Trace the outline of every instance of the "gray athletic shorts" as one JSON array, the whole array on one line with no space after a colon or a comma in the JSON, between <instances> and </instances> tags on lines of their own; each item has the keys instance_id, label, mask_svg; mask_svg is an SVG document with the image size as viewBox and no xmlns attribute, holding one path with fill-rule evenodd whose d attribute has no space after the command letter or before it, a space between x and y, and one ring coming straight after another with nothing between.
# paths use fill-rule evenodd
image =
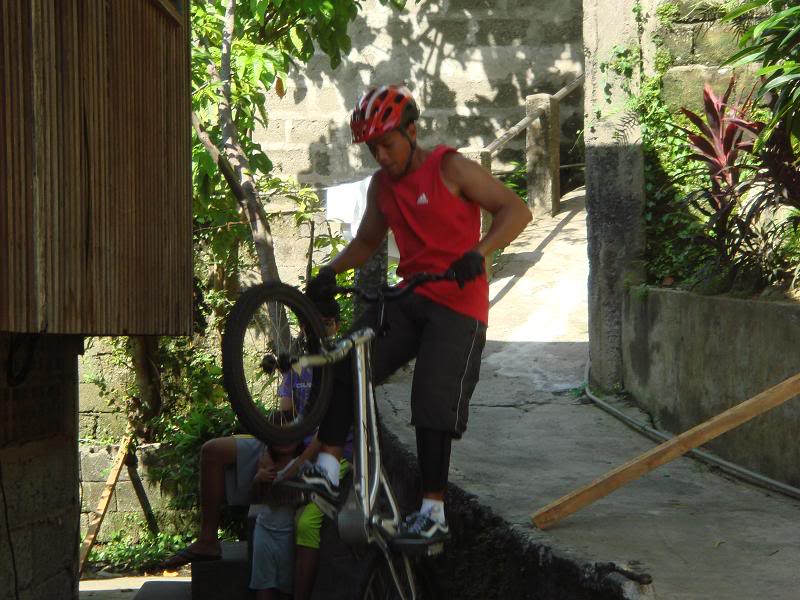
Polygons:
<instances>
[{"instance_id":1,"label":"gray athletic shorts","mask_svg":"<svg viewBox=\"0 0 800 600\"><path fill-rule=\"evenodd\" d=\"M274 529L265 526L257 520L253 534L253 555L250 588L256 590L277 589L285 593L291 593L293 581L294 549L295 540L293 528Z\"/></svg>"},{"instance_id":2,"label":"gray athletic shorts","mask_svg":"<svg viewBox=\"0 0 800 600\"><path fill-rule=\"evenodd\" d=\"M262 442L252 436L242 435L235 436L237 457L235 466L228 467L225 471L225 482L226 500L228 505L246 506L251 504L250 493L251 484L257 470L258 463L265 446Z\"/></svg>"}]
</instances>

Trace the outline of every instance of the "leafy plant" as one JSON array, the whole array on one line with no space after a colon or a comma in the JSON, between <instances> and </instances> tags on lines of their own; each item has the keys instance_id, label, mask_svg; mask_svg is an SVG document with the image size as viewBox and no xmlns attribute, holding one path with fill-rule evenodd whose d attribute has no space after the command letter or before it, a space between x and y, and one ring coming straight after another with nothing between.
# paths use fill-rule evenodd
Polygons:
<instances>
[{"instance_id":1,"label":"leafy plant","mask_svg":"<svg viewBox=\"0 0 800 600\"><path fill-rule=\"evenodd\" d=\"M147 531L139 536L133 535L126 530L120 530L113 533L110 539L103 544L99 544L93 547L88 558L90 562L110 567L118 572L132 571L143 572L157 567L163 560L185 547L191 540L191 536L186 534L171 534L165 533L153 534Z\"/></svg>"},{"instance_id":2,"label":"leafy plant","mask_svg":"<svg viewBox=\"0 0 800 600\"><path fill-rule=\"evenodd\" d=\"M728 102L735 82L732 77L725 93L719 98L708 84L704 89L704 106L705 120L695 113L685 108L680 110L698 130L696 132L680 127L686 134L693 153L688 157L703 162L707 167L709 186L703 186L689 194L688 200L699 212L707 217L707 229L711 234L703 239L714 248L722 265L729 266L736 255L745 238L750 235L750 228L760 215L757 211L751 210L744 214L740 211L743 197L750 185L740 185L743 171L749 166L740 159L744 152L752 151L753 141L763 127L762 123L748 121L742 118L749 108L749 101L741 108L733 108Z\"/></svg>"},{"instance_id":3,"label":"leafy plant","mask_svg":"<svg viewBox=\"0 0 800 600\"><path fill-rule=\"evenodd\" d=\"M796 136L800 133L800 8L794 0L754 0L746 3L728 13L723 20L731 21L746 15L755 16L757 20L746 30L740 41L743 49L725 62L735 68L749 64L761 64L758 74L764 78L758 93L759 98L774 95L768 102L773 111L772 118L765 130L765 140L781 122L785 122L786 128ZM766 8L770 9L762 17L759 12Z\"/></svg>"}]
</instances>

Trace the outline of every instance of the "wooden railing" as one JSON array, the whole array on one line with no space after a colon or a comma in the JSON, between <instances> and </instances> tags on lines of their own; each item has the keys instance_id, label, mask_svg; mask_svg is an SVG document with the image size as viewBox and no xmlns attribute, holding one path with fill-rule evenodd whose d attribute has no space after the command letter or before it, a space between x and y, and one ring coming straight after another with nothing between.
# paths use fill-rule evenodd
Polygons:
<instances>
[{"instance_id":1,"label":"wooden railing","mask_svg":"<svg viewBox=\"0 0 800 600\"><path fill-rule=\"evenodd\" d=\"M509 141L525 130L526 134L526 153L528 188L528 203L535 215L549 214L553 216L559 212L561 195L559 182L561 133L559 116L560 102L581 86L585 77L582 75L554 94L537 94L526 97L526 116L485 148L466 148L459 150L462 154L478 162L491 172L493 159Z\"/></svg>"}]
</instances>

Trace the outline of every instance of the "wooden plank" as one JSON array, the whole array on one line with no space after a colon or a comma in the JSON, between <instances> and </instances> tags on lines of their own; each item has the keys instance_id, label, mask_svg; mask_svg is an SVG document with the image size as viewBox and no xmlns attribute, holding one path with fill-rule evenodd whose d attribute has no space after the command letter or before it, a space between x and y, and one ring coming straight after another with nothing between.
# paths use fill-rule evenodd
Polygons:
<instances>
[{"instance_id":1,"label":"wooden plank","mask_svg":"<svg viewBox=\"0 0 800 600\"><path fill-rule=\"evenodd\" d=\"M122 466L128 453L128 449L132 438L130 434L123 437L113 463L104 489L102 493L96 509L92 514L88 529L87 534L80 548L79 565L79 576L83 571L88 555L95 541L101 525L107 511L111 496L118 480Z\"/></svg>"},{"instance_id":2,"label":"wooden plank","mask_svg":"<svg viewBox=\"0 0 800 600\"><path fill-rule=\"evenodd\" d=\"M532 515L533 524L542 529L549 527L566 517L658 467L669 462L752 419L782 404L800 393L800 373L737 405L660 445L604 475L587 486L568 494L544 507Z\"/></svg>"}]
</instances>

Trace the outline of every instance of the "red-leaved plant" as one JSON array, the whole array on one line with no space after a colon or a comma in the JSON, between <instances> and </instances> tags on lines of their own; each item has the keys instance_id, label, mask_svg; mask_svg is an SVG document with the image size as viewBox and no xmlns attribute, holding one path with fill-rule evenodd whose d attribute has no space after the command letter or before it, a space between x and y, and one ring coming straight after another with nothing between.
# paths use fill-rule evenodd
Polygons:
<instances>
[{"instance_id":1,"label":"red-leaved plant","mask_svg":"<svg viewBox=\"0 0 800 600\"><path fill-rule=\"evenodd\" d=\"M709 85L704 86L704 106L705 120L695 113L685 108L680 110L699 131L678 127L687 134L692 151L691 157L706 164L710 181L710 186L690 194L687 200L708 219L707 226L711 234L702 240L716 248L721 265L730 265L751 228L752 220L760 215L741 212L742 200L749 187L749 182L741 183L743 171L753 169L752 161L742 160L742 155L751 153L757 136L764 126L761 122L744 119L751 106L749 99L737 108L728 103L735 82L732 78L723 96L717 96Z\"/></svg>"}]
</instances>

